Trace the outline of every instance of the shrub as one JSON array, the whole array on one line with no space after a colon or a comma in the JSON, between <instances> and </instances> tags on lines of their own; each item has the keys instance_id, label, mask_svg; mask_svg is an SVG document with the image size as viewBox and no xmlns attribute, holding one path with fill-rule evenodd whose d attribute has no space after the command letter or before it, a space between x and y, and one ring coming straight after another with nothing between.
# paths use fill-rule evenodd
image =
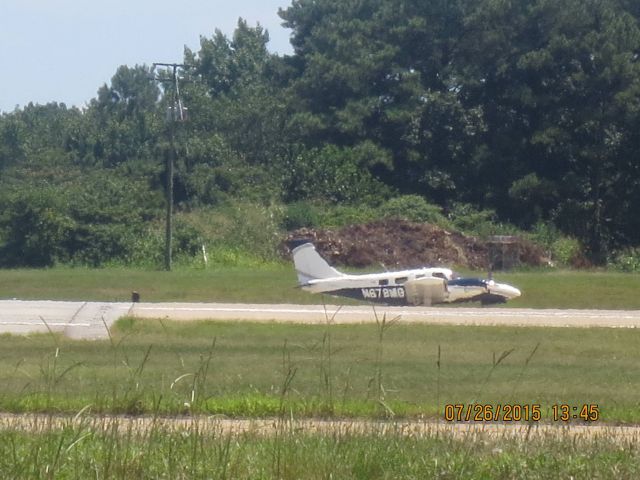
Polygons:
<instances>
[{"instance_id":1,"label":"shrub","mask_svg":"<svg viewBox=\"0 0 640 480\"><path fill-rule=\"evenodd\" d=\"M241 202L227 205L213 209L204 209L188 213L178 214L179 221L190 227L191 237L197 231L197 237L206 247L209 254L209 258L212 263L217 263L216 255L220 254L225 265L235 265L240 258L260 259L264 262L276 259L277 247L282 236L281 227L283 220L283 209L277 205L269 207L258 204Z\"/></svg>"},{"instance_id":2,"label":"shrub","mask_svg":"<svg viewBox=\"0 0 640 480\"><path fill-rule=\"evenodd\" d=\"M348 225L368 223L380 217L377 210L369 206L364 205L334 205L324 207L319 214L319 226L325 228L337 228Z\"/></svg>"},{"instance_id":3,"label":"shrub","mask_svg":"<svg viewBox=\"0 0 640 480\"><path fill-rule=\"evenodd\" d=\"M396 218L409 221L435 224L445 228L450 227L450 223L443 214L441 207L429 203L422 197L418 195L405 195L392 198L382 205L381 209L383 216Z\"/></svg>"},{"instance_id":4,"label":"shrub","mask_svg":"<svg viewBox=\"0 0 640 480\"><path fill-rule=\"evenodd\" d=\"M626 249L614 255L612 259L609 261L609 265L613 268L621 271L635 273L640 272L640 247L634 247L632 248Z\"/></svg>"},{"instance_id":5,"label":"shrub","mask_svg":"<svg viewBox=\"0 0 640 480\"><path fill-rule=\"evenodd\" d=\"M570 237L562 237L553 242L551 249L551 257L552 261L561 266L568 266L573 265L574 261L582 254L582 247L580 243L577 239Z\"/></svg>"},{"instance_id":6,"label":"shrub","mask_svg":"<svg viewBox=\"0 0 640 480\"><path fill-rule=\"evenodd\" d=\"M287 205L285 209L282 221L282 226L285 230L289 231L304 227L316 227L319 223L319 214L317 209L312 203L301 201Z\"/></svg>"},{"instance_id":7,"label":"shrub","mask_svg":"<svg viewBox=\"0 0 640 480\"><path fill-rule=\"evenodd\" d=\"M480 210L470 204L462 203L455 203L449 210L448 218L454 228L470 235L475 235L481 237L486 237L491 235L515 233L514 228L507 225L496 223L497 216L493 210Z\"/></svg>"},{"instance_id":8,"label":"shrub","mask_svg":"<svg viewBox=\"0 0 640 480\"><path fill-rule=\"evenodd\" d=\"M366 164L366 160L372 153L355 148L339 147L332 145L328 145L321 149L314 149L301 152L290 164L287 169L288 173L285 188L288 200L313 199L324 199L335 203L340 202L372 204L388 196L388 187L371 174Z\"/></svg>"},{"instance_id":9,"label":"shrub","mask_svg":"<svg viewBox=\"0 0 640 480\"><path fill-rule=\"evenodd\" d=\"M582 256L583 248L581 244L577 239L565 235L556 227L550 223L538 222L534 227L532 232L529 236L531 240L540 245L547 251L552 261L558 266L571 266Z\"/></svg>"},{"instance_id":10,"label":"shrub","mask_svg":"<svg viewBox=\"0 0 640 480\"><path fill-rule=\"evenodd\" d=\"M20 266L37 267L46 267L51 266L58 261L67 259L68 253L65 247L65 243L75 225L66 207L67 200L63 191L48 187L32 188L23 191L13 192L4 198L4 204L0 210L0 228L3 232L3 243L0 247L0 262L1 266L16 267Z\"/></svg>"}]
</instances>

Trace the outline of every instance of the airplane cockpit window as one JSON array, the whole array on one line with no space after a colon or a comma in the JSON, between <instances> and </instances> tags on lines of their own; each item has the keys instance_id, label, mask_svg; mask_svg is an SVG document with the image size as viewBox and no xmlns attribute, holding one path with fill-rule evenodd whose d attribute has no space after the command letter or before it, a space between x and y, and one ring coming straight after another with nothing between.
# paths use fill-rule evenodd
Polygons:
<instances>
[{"instance_id":1,"label":"airplane cockpit window","mask_svg":"<svg viewBox=\"0 0 640 480\"><path fill-rule=\"evenodd\" d=\"M384 280L379 280L379 284L380 286L384 286L388 285L389 281L386 279L382 279Z\"/></svg>"},{"instance_id":2,"label":"airplane cockpit window","mask_svg":"<svg viewBox=\"0 0 640 480\"><path fill-rule=\"evenodd\" d=\"M395 283L398 284L404 284L408 279L408 277L399 277L395 279Z\"/></svg>"},{"instance_id":3,"label":"airplane cockpit window","mask_svg":"<svg viewBox=\"0 0 640 480\"><path fill-rule=\"evenodd\" d=\"M446 279L446 277L444 273L440 272L434 272L432 276L434 277Z\"/></svg>"}]
</instances>

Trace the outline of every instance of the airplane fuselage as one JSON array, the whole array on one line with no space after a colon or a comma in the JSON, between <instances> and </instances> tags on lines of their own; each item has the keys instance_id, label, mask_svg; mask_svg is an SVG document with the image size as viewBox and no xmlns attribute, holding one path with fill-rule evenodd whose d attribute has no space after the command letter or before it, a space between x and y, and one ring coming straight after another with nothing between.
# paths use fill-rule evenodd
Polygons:
<instances>
[{"instance_id":1,"label":"airplane fuselage","mask_svg":"<svg viewBox=\"0 0 640 480\"><path fill-rule=\"evenodd\" d=\"M410 274L416 271L393 272L393 274L346 275L342 277L310 280L306 285L302 285L302 289L314 293L321 293L388 305L415 305L406 290L405 283L409 280L414 280L426 277L426 273ZM443 294L441 299L435 303L452 303L476 301L486 304L505 303L508 299L520 296L520 291L512 286L498 283L488 280L469 278L453 279L443 282Z\"/></svg>"},{"instance_id":2,"label":"airplane fuselage","mask_svg":"<svg viewBox=\"0 0 640 480\"><path fill-rule=\"evenodd\" d=\"M302 285L302 289L314 293L322 293L379 303L391 305L404 305L408 304L405 286L407 282L429 277L441 278L447 280L453 276L453 272L449 269L443 268L423 268L402 271L366 274L355 275L349 274L344 274L338 277L309 280L307 284Z\"/></svg>"},{"instance_id":3,"label":"airplane fuselage","mask_svg":"<svg viewBox=\"0 0 640 480\"><path fill-rule=\"evenodd\" d=\"M389 305L426 305L472 301L478 301L484 304L501 303L521 295L518 289L509 285L487 280L472 278L453 278L453 272L447 268L426 268L367 274L345 274L330 266L317 252L311 243L303 243L292 250L299 284L301 288L312 293L322 293Z\"/></svg>"}]
</instances>

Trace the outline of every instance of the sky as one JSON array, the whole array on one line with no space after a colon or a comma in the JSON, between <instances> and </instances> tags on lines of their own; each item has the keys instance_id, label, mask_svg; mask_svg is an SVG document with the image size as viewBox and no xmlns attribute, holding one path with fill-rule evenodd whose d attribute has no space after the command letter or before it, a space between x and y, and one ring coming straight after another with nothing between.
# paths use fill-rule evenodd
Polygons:
<instances>
[{"instance_id":1,"label":"sky","mask_svg":"<svg viewBox=\"0 0 640 480\"><path fill-rule=\"evenodd\" d=\"M281 27L282 20L277 14L279 8L287 8L292 0L111 0L107 1L85 0L0 0L0 111L11 112L16 106L23 107L30 102L42 104L55 101L71 106L83 107L92 99L103 84L108 83L120 65L127 65L182 62L185 45L195 51L199 50L199 36L211 37L217 28L230 37L240 16L252 26L259 22L270 34L269 51L281 54L293 53L289 41L290 30Z\"/></svg>"}]
</instances>

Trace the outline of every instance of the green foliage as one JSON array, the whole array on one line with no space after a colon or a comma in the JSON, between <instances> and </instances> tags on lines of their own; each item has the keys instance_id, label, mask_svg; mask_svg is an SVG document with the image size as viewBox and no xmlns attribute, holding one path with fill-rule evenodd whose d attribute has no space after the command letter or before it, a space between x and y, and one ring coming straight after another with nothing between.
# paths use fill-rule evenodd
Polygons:
<instances>
[{"instance_id":1,"label":"green foliage","mask_svg":"<svg viewBox=\"0 0 640 480\"><path fill-rule=\"evenodd\" d=\"M285 207L285 211L283 215L283 220L282 225L285 230L289 231L304 227L316 227L319 223L319 214L316 206L309 202L301 202L303 201L290 204Z\"/></svg>"},{"instance_id":2,"label":"green foliage","mask_svg":"<svg viewBox=\"0 0 640 480\"><path fill-rule=\"evenodd\" d=\"M145 234L147 221L151 220L161 210L162 200L152 193L143 181L135 181L113 174L109 176L104 172L87 177L73 190L69 203L69 213L76 222L76 226L66 242L70 255L77 263L98 266L110 260L118 260L126 262L133 254L137 240Z\"/></svg>"},{"instance_id":3,"label":"green foliage","mask_svg":"<svg viewBox=\"0 0 640 480\"><path fill-rule=\"evenodd\" d=\"M93 171L75 182L77 172L67 172L72 181L55 187L42 182L35 182L32 186L22 181L23 191L14 186L4 193L0 217L0 229L3 233L2 262L8 266L50 266L59 261L99 266L111 261L128 262L132 257L139 241L146 231L146 223L156 215L161 203L157 195L150 191L145 182L123 177L115 171Z\"/></svg>"},{"instance_id":4,"label":"green foliage","mask_svg":"<svg viewBox=\"0 0 640 480\"><path fill-rule=\"evenodd\" d=\"M570 237L562 237L555 241L552 245L551 251L552 255L552 261L556 262L557 265L566 266L572 265L572 261L578 257L583 250L579 241Z\"/></svg>"},{"instance_id":5,"label":"green foliage","mask_svg":"<svg viewBox=\"0 0 640 480\"><path fill-rule=\"evenodd\" d=\"M282 209L278 207L265 207L257 204L237 202L214 209L196 211L181 216L181 221L197 234L207 249L210 262L225 265L241 265L272 261L276 258L277 250L281 237L280 227L283 216Z\"/></svg>"},{"instance_id":6,"label":"green foliage","mask_svg":"<svg viewBox=\"0 0 640 480\"><path fill-rule=\"evenodd\" d=\"M5 195L0 208L0 228L3 232L1 238L3 243L0 247L0 265L7 267L28 266L44 267L51 266L58 261L68 260L68 252L63 245L75 227L75 223L64 207L66 198L59 192L51 188L44 187Z\"/></svg>"},{"instance_id":7,"label":"green foliage","mask_svg":"<svg viewBox=\"0 0 640 480\"><path fill-rule=\"evenodd\" d=\"M321 207L319 217L319 226L325 228L336 228L348 225L367 223L380 218L379 208L370 206L364 204L352 205L329 204Z\"/></svg>"},{"instance_id":8,"label":"green foliage","mask_svg":"<svg viewBox=\"0 0 640 480\"><path fill-rule=\"evenodd\" d=\"M68 145L78 156L78 163L108 167L113 167L142 158L151 158L154 153L154 147L158 140L162 125L155 115L160 91L147 66L136 66L132 68L121 66L112 78L110 86L104 85L98 90L97 98L92 101L85 115L87 121L84 126L84 131L80 128L73 143Z\"/></svg>"},{"instance_id":9,"label":"green foliage","mask_svg":"<svg viewBox=\"0 0 640 480\"><path fill-rule=\"evenodd\" d=\"M623 249L640 244L640 175L638 168L640 109L640 12L634 1L554 2L543 0L503 2L493 0L432 2L419 1L326 0L293 2L279 13L290 30L294 55L280 57L268 52L268 32L241 19L230 38L218 30L201 38L198 50L185 49L180 98L189 110L189 121L174 126L177 151L175 197L178 211L245 203L257 205L308 202L318 205L317 220L292 206L284 225L341 224L377 215L369 213L394 196L419 195L435 203L432 207L408 208L396 199L387 204L396 215L447 224L436 209L443 206L453 227L481 235L532 227L541 222L553 224L568 240L556 248L563 259L580 244L593 261L601 263ZM161 89L146 65L121 66L85 109L67 108L64 104L32 105L0 116L0 195L3 199L0 239L7 255L4 264L41 265L70 260L82 263L125 262L154 257L158 242L144 237L162 217L157 205L165 185L163 167L171 144L164 114L174 93L167 84ZM104 184L91 179L96 201L81 187L78 166L89 176L105 176ZM50 211L31 189L44 187L52 201ZM177 242L186 256L194 251L194 239ZM35 227L19 233L22 221ZM137 200L131 192L145 192Z\"/></svg>"},{"instance_id":10,"label":"green foliage","mask_svg":"<svg viewBox=\"0 0 640 480\"><path fill-rule=\"evenodd\" d=\"M533 228L530 233L532 241L540 245L550 251L552 244L559 239L562 235L560 231L550 222L538 222Z\"/></svg>"},{"instance_id":11,"label":"green foliage","mask_svg":"<svg viewBox=\"0 0 640 480\"><path fill-rule=\"evenodd\" d=\"M403 195L405 196L395 197L389 200L380 207L384 216L402 219L414 222L429 223L437 225L445 228L449 226L447 218L443 215L441 207L429 203L422 197L418 195Z\"/></svg>"},{"instance_id":12,"label":"green foliage","mask_svg":"<svg viewBox=\"0 0 640 480\"><path fill-rule=\"evenodd\" d=\"M523 226L528 227L543 219L544 215L558 202L557 187L552 181L544 179L540 179L536 173L530 173L519 179L514 181L509 189L509 196L520 210L518 217L518 223Z\"/></svg>"},{"instance_id":13,"label":"green foliage","mask_svg":"<svg viewBox=\"0 0 640 480\"><path fill-rule=\"evenodd\" d=\"M557 266L564 266L562 267L572 266L575 260L580 257L584 249L579 241L576 239L565 235L552 224L540 222L535 225L530 237L533 241L542 246L547 250L552 261Z\"/></svg>"},{"instance_id":14,"label":"green foliage","mask_svg":"<svg viewBox=\"0 0 640 480\"><path fill-rule=\"evenodd\" d=\"M640 272L640 248L629 248L614 255L612 259L609 261L609 265L613 268L620 271L634 273Z\"/></svg>"},{"instance_id":15,"label":"green foliage","mask_svg":"<svg viewBox=\"0 0 640 480\"><path fill-rule=\"evenodd\" d=\"M341 148L334 145L328 145L320 149L315 149L302 153L292 160L289 166L289 177L286 190L292 200L301 199L323 199L337 203L342 202L347 203L362 202L366 204L375 204L388 196L389 189L364 168L367 162L372 161L368 156L372 153L367 149L363 150L359 148Z\"/></svg>"},{"instance_id":16,"label":"green foliage","mask_svg":"<svg viewBox=\"0 0 640 480\"><path fill-rule=\"evenodd\" d=\"M245 85L262 81L265 68L270 56L266 46L269 40L268 33L259 25L251 28L244 19L239 18L232 40L228 39L220 30L216 29L214 36L210 39L202 36L200 42L200 50L197 54L186 48L185 56L189 64L195 68L195 74L203 78L210 90L212 96L230 94Z\"/></svg>"},{"instance_id":17,"label":"green foliage","mask_svg":"<svg viewBox=\"0 0 640 480\"><path fill-rule=\"evenodd\" d=\"M440 203L461 202L494 210L498 218L527 227L539 220L551 219L566 233L584 241L594 259L603 259L603 253L626 238L638 239L638 217L632 206L640 196L636 162L640 139L634 126L640 117L640 66L636 54L640 45L637 10L613 1L556 3L543 1L502 3L493 1L430 3L407 0L393 6L378 2L327 1L317 4L295 3L280 14L291 29L295 54L305 62L296 86L304 102L310 142L339 140L349 146L367 138L393 154L385 180L404 193L426 193Z\"/></svg>"},{"instance_id":18,"label":"green foliage","mask_svg":"<svg viewBox=\"0 0 640 480\"><path fill-rule=\"evenodd\" d=\"M470 235L475 235L481 237L505 233L512 233L504 230L511 230L498 223L496 213L492 210L479 210L470 204L456 203L449 209L448 217L454 228Z\"/></svg>"}]
</instances>

